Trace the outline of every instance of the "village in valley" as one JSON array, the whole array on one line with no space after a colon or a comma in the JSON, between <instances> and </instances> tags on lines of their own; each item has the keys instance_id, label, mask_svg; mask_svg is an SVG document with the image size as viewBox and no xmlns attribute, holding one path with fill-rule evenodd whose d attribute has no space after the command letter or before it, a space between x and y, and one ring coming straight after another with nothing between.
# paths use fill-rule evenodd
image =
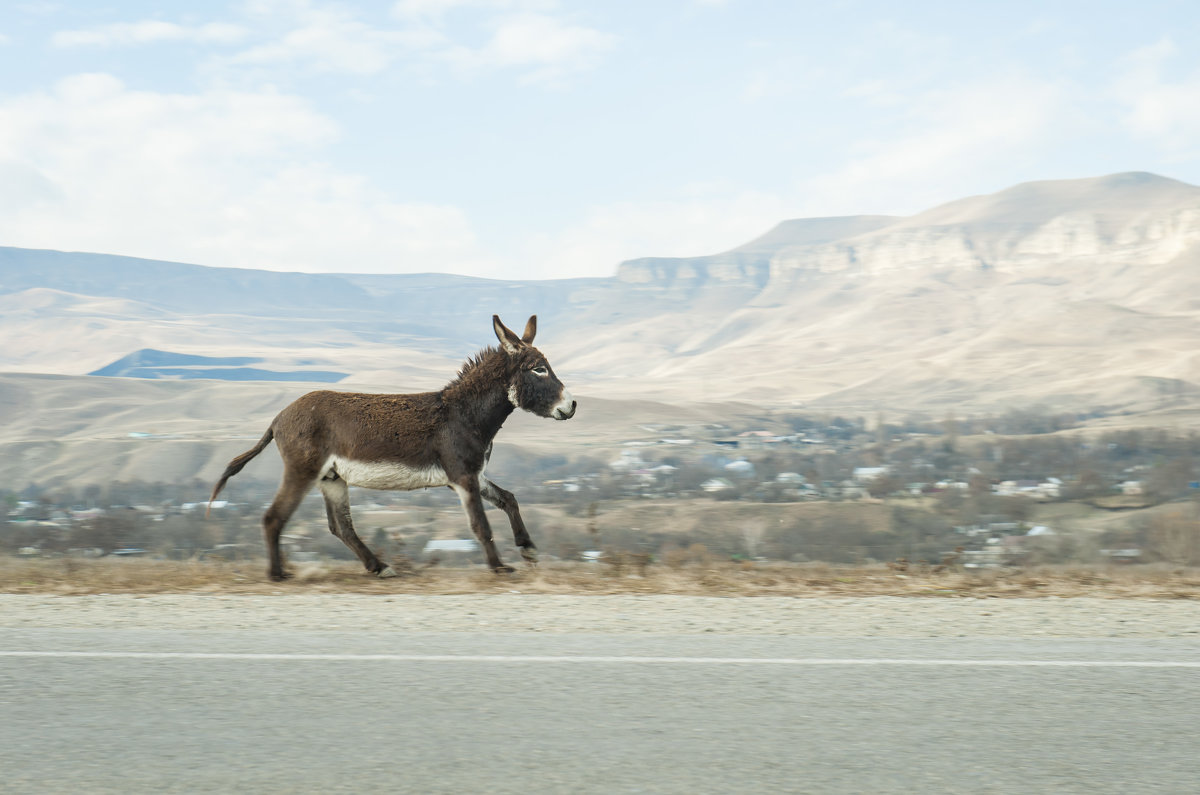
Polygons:
<instances>
[{"instance_id":1,"label":"village in valley","mask_svg":"<svg viewBox=\"0 0 1200 795\"><path fill-rule=\"evenodd\" d=\"M1181 523L1196 523L1195 499L1200 493L1194 461L1200 450L1200 436L1141 430L1089 433L1076 427L1081 418L1033 412L974 420L909 421L889 425L877 419L773 417L761 424L636 425L619 445L595 445L572 456L521 456L494 464L514 488L526 513L541 518L539 544L550 559L597 560L622 548L662 557L664 550L703 547L707 554L738 559L853 562L900 560L983 569L1047 562L1129 563L1163 561L1193 564L1194 544L1169 543ZM258 520L275 484L251 479L214 504L206 522L208 484L119 483L72 488L62 484L35 485L6 495L0 544L7 554L232 558L259 554ZM433 489L409 493L364 491L355 501L357 522L365 540L419 559L470 562L477 552L452 495ZM282 541L293 560L345 557L343 547L325 531L320 496L314 492ZM672 521L642 523L637 516L667 510ZM505 538L501 521L493 520L499 538Z\"/></svg>"}]
</instances>

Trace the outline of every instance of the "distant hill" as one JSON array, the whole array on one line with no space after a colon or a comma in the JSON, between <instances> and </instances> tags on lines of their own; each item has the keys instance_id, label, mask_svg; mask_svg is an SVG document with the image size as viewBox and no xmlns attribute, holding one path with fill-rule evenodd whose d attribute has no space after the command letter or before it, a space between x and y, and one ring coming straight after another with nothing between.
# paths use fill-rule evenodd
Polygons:
<instances>
[{"instance_id":1,"label":"distant hill","mask_svg":"<svg viewBox=\"0 0 1200 795\"><path fill-rule=\"evenodd\" d=\"M960 199L909 217L865 216L786 220L741 247L707 257L635 259L621 264L612 278L509 282L444 275L321 275L215 268L102 255L0 248L0 369L40 373L239 379L299 375L313 381L345 375L345 385L393 389L434 388L446 382L464 357L491 341L490 315L497 312L514 327L536 312L540 320L539 342L576 392L681 403L731 400L836 411L990 412L1037 402L1052 407L1134 412L1194 401L1200 386L1200 188L1153 174L1128 173L1096 178L1025 183L994 194ZM143 361L148 349L170 353L171 361Z\"/></svg>"}]
</instances>

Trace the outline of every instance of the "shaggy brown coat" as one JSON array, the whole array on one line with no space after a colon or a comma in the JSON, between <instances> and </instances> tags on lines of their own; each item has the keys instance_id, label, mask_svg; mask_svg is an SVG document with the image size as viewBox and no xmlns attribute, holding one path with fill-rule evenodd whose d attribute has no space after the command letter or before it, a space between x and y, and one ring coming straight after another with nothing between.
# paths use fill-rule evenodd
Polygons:
<instances>
[{"instance_id":1,"label":"shaggy brown coat","mask_svg":"<svg viewBox=\"0 0 1200 795\"><path fill-rule=\"evenodd\" d=\"M286 578L278 541L284 525L315 483L324 495L330 530L353 550L369 571L384 576L396 575L357 536L350 517L349 486L404 490L446 485L458 494L491 568L498 572L513 570L500 561L482 505L483 498L505 511L524 559L536 562L536 548L528 534L513 495L483 477L496 434L515 407L562 421L574 416L576 404L552 370L544 355L531 345L536 331L536 316L530 318L520 339L493 315L493 327L502 347L485 349L465 364L454 380L440 391L412 394L373 394L318 391L306 394L280 412L255 447L231 460L212 492L213 500L229 480L274 439L284 462L283 482L262 520L272 580Z\"/></svg>"}]
</instances>

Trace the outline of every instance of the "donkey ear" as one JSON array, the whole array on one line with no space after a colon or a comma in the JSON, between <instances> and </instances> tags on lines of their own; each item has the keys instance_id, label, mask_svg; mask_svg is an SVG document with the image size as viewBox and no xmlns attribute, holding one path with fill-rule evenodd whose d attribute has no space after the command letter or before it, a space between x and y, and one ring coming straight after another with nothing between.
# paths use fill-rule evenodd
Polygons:
<instances>
[{"instance_id":1,"label":"donkey ear","mask_svg":"<svg viewBox=\"0 0 1200 795\"><path fill-rule=\"evenodd\" d=\"M497 315L493 315L493 327L497 337L504 351L510 354L517 354L523 344L516 334L505 326Z\"/></svg>"},{"instance_id":2,"label":"donkey ear","mask_svg":"<svg viewBox=\"0 0 1200 795\"><path fill-rule=\"evenodd\" d=\"M536 315L532 315L528 321L521 339L527 345L532 343L536 334L537 326L537 319Z\"/></svg>"}]
</instances>

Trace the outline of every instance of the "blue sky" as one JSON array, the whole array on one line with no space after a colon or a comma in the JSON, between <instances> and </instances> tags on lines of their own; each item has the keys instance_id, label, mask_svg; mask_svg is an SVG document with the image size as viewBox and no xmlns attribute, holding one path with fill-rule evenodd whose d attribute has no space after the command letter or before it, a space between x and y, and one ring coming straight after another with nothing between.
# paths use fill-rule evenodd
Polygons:
<instances>
[{"instance_id":1,"label":"blue sky","mask_svg":"<svg viewBox=\"0 0 1200 795\"><path fill-rule=\"evenodd\" d=\"M18 2L0 9L0 245L93 251L225 266L344 272L454 272L502 279L610 275L622 258L713 253L740 244L785 218L866 213L909 214L939 203L1028 181L1145 170L1200 184L1200 6L1193 2L759 2L755 0L672 0L604 3L561 0L401 0L394 2L259 0L226 3Z\"/></svg>"}]
</instances>

